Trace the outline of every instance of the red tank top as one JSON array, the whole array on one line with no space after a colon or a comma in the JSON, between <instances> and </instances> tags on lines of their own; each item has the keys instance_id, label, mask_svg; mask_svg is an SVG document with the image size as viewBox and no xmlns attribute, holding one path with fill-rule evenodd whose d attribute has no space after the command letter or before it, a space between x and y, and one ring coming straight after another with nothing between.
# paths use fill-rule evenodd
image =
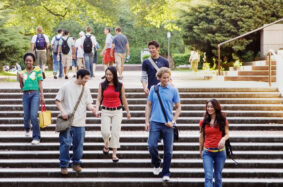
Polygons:
<instances>
[{"instance_id":1,"label":"red tank top","mask_svg":"<svg viewBox=\"0 0 283 187\"><path fill-rule=\"evenodd\" d=\"M104 91L103 92L103 101L102 105L109 108L115 108L119 106L121 106L120 96L120 92L115 92L115 88L114 85L108 85Z\"/></svg>"},{"instance_id":2,"label":"red tank top","mask_svg":"<svg viewBox=\"0 0 283 187\"><path fill-rule=\"evenodd\" d=\"M210 125L205 125L205 136L204 147L209 148L217 148L218 146L218 144L222 137L222 133L218 125L217 126L217 123L215 127L208 126ZM203 124L203 120L201 120L200 122L200 126L201 128ZM228 121L226 119L226 125L228 125Z\"/></svg>"}]
</instances>

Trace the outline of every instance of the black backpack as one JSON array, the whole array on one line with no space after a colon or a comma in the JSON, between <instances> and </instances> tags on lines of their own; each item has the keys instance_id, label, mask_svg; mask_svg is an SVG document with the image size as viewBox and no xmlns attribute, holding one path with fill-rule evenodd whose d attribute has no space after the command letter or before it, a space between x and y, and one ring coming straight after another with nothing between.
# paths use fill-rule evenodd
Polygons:
<instances>
[{"instance_id":1,"label":"black backpack","mask_svg":"<svg viewBox=\"0 0 283 187\"><path fill-rule=\"evenodd\" d=\"M62 38L61 38L63 42L62 45L62 53L66 55L70 52L70 48L67 41L68 41L69 37L68 36L66 40L65 40Z\"/></svg>"},{"instance_id":2,"label":"black backpack","mask_svg":"<svg viewBox=\"0 0 283 187\"><path fill-rule=\"evenodd\" d=\"M35 46L36 44L36 49L41 50L45 49L46 47L46 43L45 38L43 34L38 34L36 38L36 42Z\"/></svg>"},{"instance_id":3,"label":"black backpack","mask_svg":"<svg viewBox=\"0 0 283 187\"><path fill-rule=\"evenodd\" d=\"M85 39L83 44L83 48L85 53L91 53L92 51L92 47L93 45L91 39L91 35L85 35Z\"/></svg>"}]
</instances>

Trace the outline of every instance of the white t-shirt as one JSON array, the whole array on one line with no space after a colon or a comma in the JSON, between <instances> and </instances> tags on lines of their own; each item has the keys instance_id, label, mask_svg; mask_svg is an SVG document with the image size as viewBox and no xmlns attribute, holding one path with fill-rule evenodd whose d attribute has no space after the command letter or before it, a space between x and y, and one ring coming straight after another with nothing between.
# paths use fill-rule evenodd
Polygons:
<instances>
[{"instance_id":1,"label":"white t-shirt","mask_svg":"<svg viewBox=\"0 0 283 187\"><path fill-rule=\"evenodd\" d=\"M77 50L77 58L84 58L84 52L82 44L81 46L82 42L82 38L80 38L76 40L75 46Z\"/></svg>"},{"instance_id":2,"label":"white t-shirt","mask_svg":"<svg viewBox=\"0 0 283 187\"><path fill-rule=\"evenodd\" d=\"M62 46L63 42L63 38L65 40L67 40L68 45L70 49L69 53L68 54L68 55L72 55L72 47L75 45L74 42L73 38L69 36L64 36L60 39L59 44L59 46ZM68 37L68 41L67 39Z\"/></svg>"},{"instance_id":3,"label":"white t-shirt","mask_svg":"<svg viewBox=\"0 0 283 187\"><path fill-rule=\"evenodd\" d=\"M86 33L84 37L83 35L81 42L82 47L84 42L84 41L86 37L85 37L87 34L87 36L91 35L91 39L93 47L92 48L92 53L94 53L94 47L96 47L97 43L95 36L89 33Z\"/></svg>"},{"instance_id":4,"label":"white t-shirt","mask_svg":"<svg viewBox=\"0 0 283 187\"><path fill-rule=\"evenodd\" d=\"M112 46L113 37L112 36L109 32L106 36L106 42L104 43L108 44L107 48L111 48Z\"/></svg>"},{"instance_id":5,"label":"white t-shirt","mask_svg":"<svg viewBox=\"0 0 283 187\"><path fill-rule=\"evenodd\" d=\"M55 37L57 37L58 39L62 37L62 35L60 34L58 34L55 36L54 35L51 41L51 45L53 45L55 41Z\"/></svg>"},{"instance_id":6,"label":"white t-shirt","mask_svg":"<svg viewBox=\"0 0 283 187\"><path fill-rule=\"evenodd\" d=\"M81 93L82 87L82 85L77 85L74 81L70 81L63 85L60 89L56 97L56 100L60 101L62 104L64 110L70 115L73 111ZM86 85L84 91L84 92L80 102L74 116L74 120L72 126L79 127L83 127L85 126L87 105L93 103L93 100L91 95L90 90Z\"/></svg>"},{"instance_id":7,"label":"white t-shirt","mask_svg":"<svg viewBox=\"0 0 283 187\"><path fill-rule=\"evenodd\" d=\"M34 35L31 40L31 43L34 44L36 43L37 35ZM47 35L43 34L44 38L45 38L45 42L48 43L49 43L49 39Z\"/></svg>"}]
</instances>

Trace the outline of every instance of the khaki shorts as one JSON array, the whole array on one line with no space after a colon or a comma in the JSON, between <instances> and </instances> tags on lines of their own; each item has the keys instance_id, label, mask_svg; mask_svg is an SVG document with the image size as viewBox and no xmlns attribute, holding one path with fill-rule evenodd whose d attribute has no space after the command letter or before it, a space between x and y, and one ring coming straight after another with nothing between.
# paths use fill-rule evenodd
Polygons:
<instances>
[{"instance_id":1,"label":"khaki shorts","mask_svg":"<svg viewBox=\"0 0 283 187\"><path fill-rule=\"evenodd\" d=\"M37 50L36 53L36 60L34 65L37 66L41 65L39 66L41 66L46 64L47 60L46 50Z\"/></svg>"},{"instance_id":2,"label":"khaki shorts","mask_svg":"<svg viewBox=\"0 0 283 187\"><path fill-rule=\"evenodd\" d=\"M117 67L122 67L123 66L126 59L126 53L114 53L115 57L115 62Z\"/></svg>"},{"instance_id":3,"label":"khaki shorts","mask_svg":"<svg viewBox=\"0 0 283 187\"><path fill-rule=\"evenodd\" d=\"M62 66L65 67L70 67L72 64L72 55L66 55L62 54Z\"/></svg>"},{"instance_id":4,"label":"khaki shorts","mask_svg":"<svg viewBox=\"0 0 283 187\"><path fill-rule=\"evenodd\" d=\"M83 58L77 58L77 66L80 68L84 68L84 63Z\"/></svg>"}]
</instances>

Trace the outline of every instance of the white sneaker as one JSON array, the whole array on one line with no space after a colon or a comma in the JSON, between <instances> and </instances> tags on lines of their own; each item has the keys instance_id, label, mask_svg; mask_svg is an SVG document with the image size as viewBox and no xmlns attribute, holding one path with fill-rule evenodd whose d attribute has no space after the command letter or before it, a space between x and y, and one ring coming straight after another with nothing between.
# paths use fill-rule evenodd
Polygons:
<instances>
[{"instance_id":1,"label":"white sneaker","mask_svg":"<svg viewBox=\"0 0 283 187\"><path fill-rule=\"evenodd\" d=\"M168 176L163 176L162 180L165 182L166 182L170 181L170 177Z\"/></svg>"},{"instance_id":2,"label":"white sneaker","mask_svg":"<svg viewBox=\"0 0 283 187\"><path fill-rule=\"evenodd\" d=\"M25 132L25 137L31 137L31 132L29 131L27 132Z\"/></svg>"},{"instance_id":3,"label":"white sneaker","mask_svg":"<svg viewBox=\"0 0 283 187\"><path fill-rule=\"evenodd\" d=\"M154 176L155 175L159 175L160 171L161 173L161 168L160 167L156 168L154 166L153 171Z\"/></svg>"},{"instance_id":4,"label":"white sneaker","mask_svg":"<svg viewBox=\"0 0 283 187\"><path fill-rule=\"evenodd\" d=\"M40 143L40 140L32 140L31 144L36 145Z\"/></svg>"}]
</instances>

